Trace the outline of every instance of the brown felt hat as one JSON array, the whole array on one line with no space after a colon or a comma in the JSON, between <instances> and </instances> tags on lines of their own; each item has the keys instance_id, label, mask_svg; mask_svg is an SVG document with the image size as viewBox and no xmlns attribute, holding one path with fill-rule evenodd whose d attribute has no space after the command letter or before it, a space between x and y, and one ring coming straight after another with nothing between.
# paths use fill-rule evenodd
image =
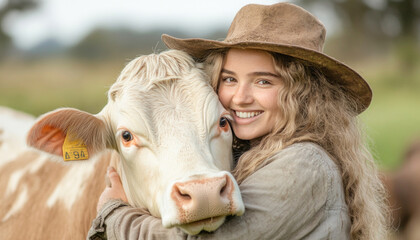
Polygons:
<instances>
[{"instance_id":1,"label":"brown felt hat","mask_svg":"<svg viewBox=\"0 0 420 240\"><path fill-rule=\"evenodd\" d=\"M212 50L225 48L258 49L279 53L297 58L305 61L309 64L318 67L326 76L330 82L337 84L357 102L356 112L361 113L369 106L372 96L372 92L368 84L359 74L349 67L337 60L322 53L323 46L326 32L325 28L321 22L311 14L302 8L289 3L279 3L271 5L267 5L249 4L240 9L236 15L230 27L226 38L222 41L211 40L195 38L189 39L180 39L164 34L162 37L163 42L171 49L183 50L198 59L204 59Z\"/></svg>"}]
</instances>

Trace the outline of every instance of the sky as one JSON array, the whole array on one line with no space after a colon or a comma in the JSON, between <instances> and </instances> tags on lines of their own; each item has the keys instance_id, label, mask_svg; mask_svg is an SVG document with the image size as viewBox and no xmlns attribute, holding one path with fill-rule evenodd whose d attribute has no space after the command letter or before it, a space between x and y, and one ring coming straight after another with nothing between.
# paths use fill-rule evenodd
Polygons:
<instances>
[{"instance_id":1,"label":"sky","mask_svg":"<svg viewBox=\"0 0 420 240\"><path fill-rule=\"evenodd\" d=\"M8 15L2 25L3 29L11 36L14 43L20 48L27 49L32 47L47 39L54 39L65 45L71 45L76 43L89 33L93 29L97 27L122 27L139 31L160 27L180 29L190 33L198 32L203 33L210 32L218 28L227 29L238 10L243 6L249 3L272 4L280 1L268 0L253 1L247 0L134 0L39 0L39 6L34 10L27 12L14 12ZM1 5L7 0L0 0Z\"/></svg>"}]
</instances>

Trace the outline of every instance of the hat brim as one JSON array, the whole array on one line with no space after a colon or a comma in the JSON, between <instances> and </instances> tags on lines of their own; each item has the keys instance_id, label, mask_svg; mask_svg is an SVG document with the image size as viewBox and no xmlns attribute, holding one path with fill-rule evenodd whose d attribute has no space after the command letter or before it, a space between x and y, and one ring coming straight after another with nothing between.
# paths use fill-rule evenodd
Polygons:
<instances>
[{"instance_id":1,"label":"hat brim","mask_svg":"<svg viewBox=\"0 0 420 240\"><path fill-rule=\"evenodd\" d=\"M255 49L264 50L279 53L303 60L320 69L333 84L337 84L354 99L357 101L356 112L361 113L369 106L372 99L372 92L366 81L355 71L343 63L322 53L313 50L286 44L282 44L262 42L247 42L229 43L220 41L203 39L198 38L182 39L163 34L162 39L168 48L173 49L181 50L186 52L197 59L204 59L212 50L228 48Z\"/></svg>"}]
</instances>

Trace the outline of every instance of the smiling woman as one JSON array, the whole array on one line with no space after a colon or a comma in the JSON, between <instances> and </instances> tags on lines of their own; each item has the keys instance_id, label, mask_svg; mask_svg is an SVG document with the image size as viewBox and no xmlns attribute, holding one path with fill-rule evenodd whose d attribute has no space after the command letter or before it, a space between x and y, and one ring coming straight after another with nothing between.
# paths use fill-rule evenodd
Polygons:
<instances>
[{"instance_id":1,"label":"smiling woman","mask_svg":"<svg viewBox=\"0 0 420 240\"><path fill-rule=\"evenodd\" d=\"M139 210L120 202L118 207L113 207L117 201L113 200L106 203L97 218L105 220L107 237L118 239L272 239L387 239L387 227L385 206L383 201L384 191L378 177L375 164L364 142L357 116L369 106L372 95L369 85L361 76L348 66L322 53L325 36L325 28L315 17L300 7L285 2L272 5L249 4L238 12L232 23L225 40L219 41L195 38L191 39L179 39L164 34L162 38L168 47L185 51L204 63L221 103L232 116L232 128L238 145L245 148L236 149L242 154L233 170L234 175L239 184L246 210L243 216L231 218L214 233L202 233L196 237L161 228L158 220ZM119 192L119 187L112 187L109 192ZM117 177L112 180L119 186Z\"/></svg>"}]
</instances>

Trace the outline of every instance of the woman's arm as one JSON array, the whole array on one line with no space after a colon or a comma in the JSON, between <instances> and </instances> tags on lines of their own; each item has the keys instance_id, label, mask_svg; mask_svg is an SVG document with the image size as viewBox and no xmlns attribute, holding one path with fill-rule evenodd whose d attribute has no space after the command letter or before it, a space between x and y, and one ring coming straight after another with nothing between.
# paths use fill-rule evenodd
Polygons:
<instances>
[{"instance_id":1,"label":"woman's arm","mask_svg":"<svg viewBox=\"0 0 420 240\"><path fill-rule=\"evenodd\" d=\"M299 239L310 236L318 236L331 234L331 231L338 232L339 236L347 236L346 215L339 212L346 208L344 203L343 209L337 208L337 218L339 222L342 217L343 223L333 223L344 228L339 230L330 224L321 224L326 221L328 208L327 204L328 195L332 193L333 181L331 176L338 175L331 172L339 170L333 167L332 161L325 152L314 144L306 143L293 145L279 152L268 165L260 169L243 181L240 188L246 210L243 216L231 218L214 233L203 233L197 236L188 236L177 228L167 229L162 226L160 219L150 216L144 211L128 206L119 206L105 215L101 212L98 217L104 219L107 234L109 239L231 239ZM103 209L112 206L113 202L108 202ZM326 229L319 229L320 226Z\"/></svg>"},{"instance_id":2,"label":"woman's arm","mask_svg":"<svg viewBox=\"0 0 420 240\"><path fill-rule=\"evenodd\" d=\"M151 216L149 212L143 209L135 208L129 205L119 176L114 168L108 168L107 175L110 182L110 186L107 186L101 195L97 207L98 213L96 218L93 222L88 234L87 239L93 240L106 239L175 239L175 235L179 235L180 239L185 239L187 235L175 228L169 229L163 227L160 219Z\"/></svg>"}]
</instances>

